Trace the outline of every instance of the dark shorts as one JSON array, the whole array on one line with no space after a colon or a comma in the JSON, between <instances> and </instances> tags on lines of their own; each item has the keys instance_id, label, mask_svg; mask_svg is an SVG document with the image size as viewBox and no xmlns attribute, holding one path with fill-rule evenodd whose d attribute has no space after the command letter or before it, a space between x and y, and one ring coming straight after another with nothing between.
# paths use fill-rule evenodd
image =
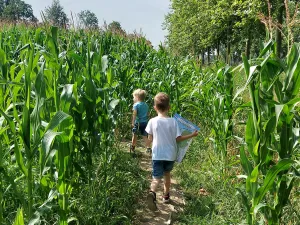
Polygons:
<instances>
[{"instance_id":1,"label":"dark shorts","mask_svg":"<svg viewBox=\"0 0 300 225\"><path fill-rule=\"evenodd\" d=\"M148 135L146 131L145 132L146 125L147 127L147 122L144 122L140 123L136 123L133 128L132 131L132 133L136 134L140 134L139 133L143 136L147 136Z\"/></svg>"},{"instance_id":2,"label":"dark shorts","mask_svg":"<svg viewBox=\"0 0 300 225\"><path fill-rule=\"evenodd\" d=\"M162 178L165 172L169 172L173 169L174 163L175 161L156 160L155 160L153 160L152 163L153 172L152 173L153 178L158 179Z\"/></svg>"}]
</instances>

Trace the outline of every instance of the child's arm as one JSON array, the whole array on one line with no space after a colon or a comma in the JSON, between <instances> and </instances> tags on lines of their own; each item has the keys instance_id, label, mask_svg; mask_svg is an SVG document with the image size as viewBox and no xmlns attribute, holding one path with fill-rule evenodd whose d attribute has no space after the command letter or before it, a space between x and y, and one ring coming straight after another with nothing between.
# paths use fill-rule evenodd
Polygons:
<instances>
[{"instance_id":1,"label":"child's arm","mask_svg":"<svg viewBox=\"0 0 300 225\"><path fill-rule=\"evenodd\" d=\"M149 144L150 143L154 142L153 141L153 135L149 134L148 135Z\"/></svg>"},{"instance_id":2,"label":"child's arm","mask_svg":"<svg viewBox=\"0 0 300 225\"><path fill-rule=\"evenodd\" d=\"M137 110L133 110L132 123L132 127L134 127L135 122L137 115Z\"/></svg>"},{"instance_id":3,"label":"child's arm","mask_svg":"<svg viewBox=\"0 0 300 225\"><path fill-rule=\"evenodd\" d=\"M189 139L198 135L198 131L194 131L193 133L186 135L177 137L176 140L176 142L179 142Z\"/></svg>"}]
</instances>

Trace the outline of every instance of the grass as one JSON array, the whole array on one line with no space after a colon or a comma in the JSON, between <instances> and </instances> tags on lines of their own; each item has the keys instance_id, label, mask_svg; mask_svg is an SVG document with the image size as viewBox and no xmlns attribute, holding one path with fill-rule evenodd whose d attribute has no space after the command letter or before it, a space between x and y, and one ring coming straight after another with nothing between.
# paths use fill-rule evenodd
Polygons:
<instances>
[{"instance_id":1,"label":"grass","mask_svg":"<svg viewBox=\"0 0 300 225\"><path fill-rule=\"evenodd\" d=\"M119 146L119 148L115 148L113 152L110 156L109 164L106 170L103 168L104 164L101 155L97 157L98 163L93 169L95 177L91 184L87 184L77 190L79 193L74 195L79 197L73 200L73 214L78 218L78 224L132 224L135 209L138 198L145 189L148 184L146 179L146 175L139 167L138 161L132 158L132 156L125 152L123 146ZM106 198L106 202L102 200Z\"/></svg>"},{"instance_id":2,"label":"grass","mask_svg":"<svg viewBox=\"0 0 300 225\"><path fill-rule=\"evenodd\" d=\"M242 180L237 179L237 175L243 173L238 162L238 152L229 153L227 159L228 165L225 169L219 155L213 151L209 143L205 143L205 140L199 135L192 144L187 153L185 158L181 164L177 164L173 174L183 189L186 205L184 211L178 216L176 224L201 225L205 225L212 224L216 225L233 224L246 224L245 210L240 196L237 192L237 188L243 186ZM284 224L294 225L299 224L300 218L299 212L300 208L299 198L299 185L295 185L290 202L285 208L281 223ZM205 196L200 191L203 187L209 194ZM295 181L299 184L299 179ZM234 145L238 144L233 142Z\"/></svg>"},{"instance_id":3,"label":"grass","mask_svg":"<svg viewBox=\"0 0 300 225\"><path fill-rule=\"evenodd\" d=\"M237 179L232 179L233 176L229 172L223 173L223 165L217 154L214 153L200 136L193 143L182 163L177 165L174 172L175 177L179 180L181 187L183 188L186 201L186 206L184 212L178 217L178 224L236 224L240 222L244 214L244 209L240 201L239 196L236 195L236 188L238 185ZM206 196L200 193L200 189L203 188L209 193Z\"/></svg>"}]
</instances>

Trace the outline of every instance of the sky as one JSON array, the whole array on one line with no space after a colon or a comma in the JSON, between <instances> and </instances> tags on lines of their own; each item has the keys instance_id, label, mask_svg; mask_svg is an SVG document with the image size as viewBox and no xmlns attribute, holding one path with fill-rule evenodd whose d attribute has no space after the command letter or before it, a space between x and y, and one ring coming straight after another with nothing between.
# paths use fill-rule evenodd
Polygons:
<instances>
[{"instance_id":1,"label":"sky","mask_svg":"<svg viewBox=\"0 0 300 225\"><path fill-rule=\"evenodd\" d=\"M135 30L139 32L142 28L142 32L146 37L147 39L151 41L153 46L159 46L160 42L164 42L167 31L163 30L162 25L165 16L169 11L170 0L82 0L60 0L61 5L64 7L64 10L67 15L78 13L82 10L89 10L95 13L99 21L99 25L103 25L104 21L108 24L113 21L117 21L121 23L122 28L126 30L126 32L132 32ZM43 11L46 7L51 6L52 0L23 0L32 6L34 14L40 21L40 12Z\"/></svg>"}]
</instances>

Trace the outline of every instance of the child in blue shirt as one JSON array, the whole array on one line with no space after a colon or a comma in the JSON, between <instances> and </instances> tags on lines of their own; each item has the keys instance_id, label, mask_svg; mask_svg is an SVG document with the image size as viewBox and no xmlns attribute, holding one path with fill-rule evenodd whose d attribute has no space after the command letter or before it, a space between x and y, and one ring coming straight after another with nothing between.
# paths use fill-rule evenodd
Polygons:
<instances>
[{"instance_id":1,"label":"child in blue shirt","mask_svg":"<svg viewBox=\"0 0 300 225\"><path fill-rule=\"evenodd\" d=\"M149 109L148 105L144 102L146 95L146 91L141 89L138 89L133 92L133 99L134 103L133 107L132 126L132 134L133 132L131 147L130 145L130 150L133 154L135 157L135 148L137 140L137 136L139 132L143 137L145 144L148 153L151 153L150 143L147 136L148 136L147 132L145 130L146 127L148 122L149 113Z\"/></svg>"}]
</instances>

